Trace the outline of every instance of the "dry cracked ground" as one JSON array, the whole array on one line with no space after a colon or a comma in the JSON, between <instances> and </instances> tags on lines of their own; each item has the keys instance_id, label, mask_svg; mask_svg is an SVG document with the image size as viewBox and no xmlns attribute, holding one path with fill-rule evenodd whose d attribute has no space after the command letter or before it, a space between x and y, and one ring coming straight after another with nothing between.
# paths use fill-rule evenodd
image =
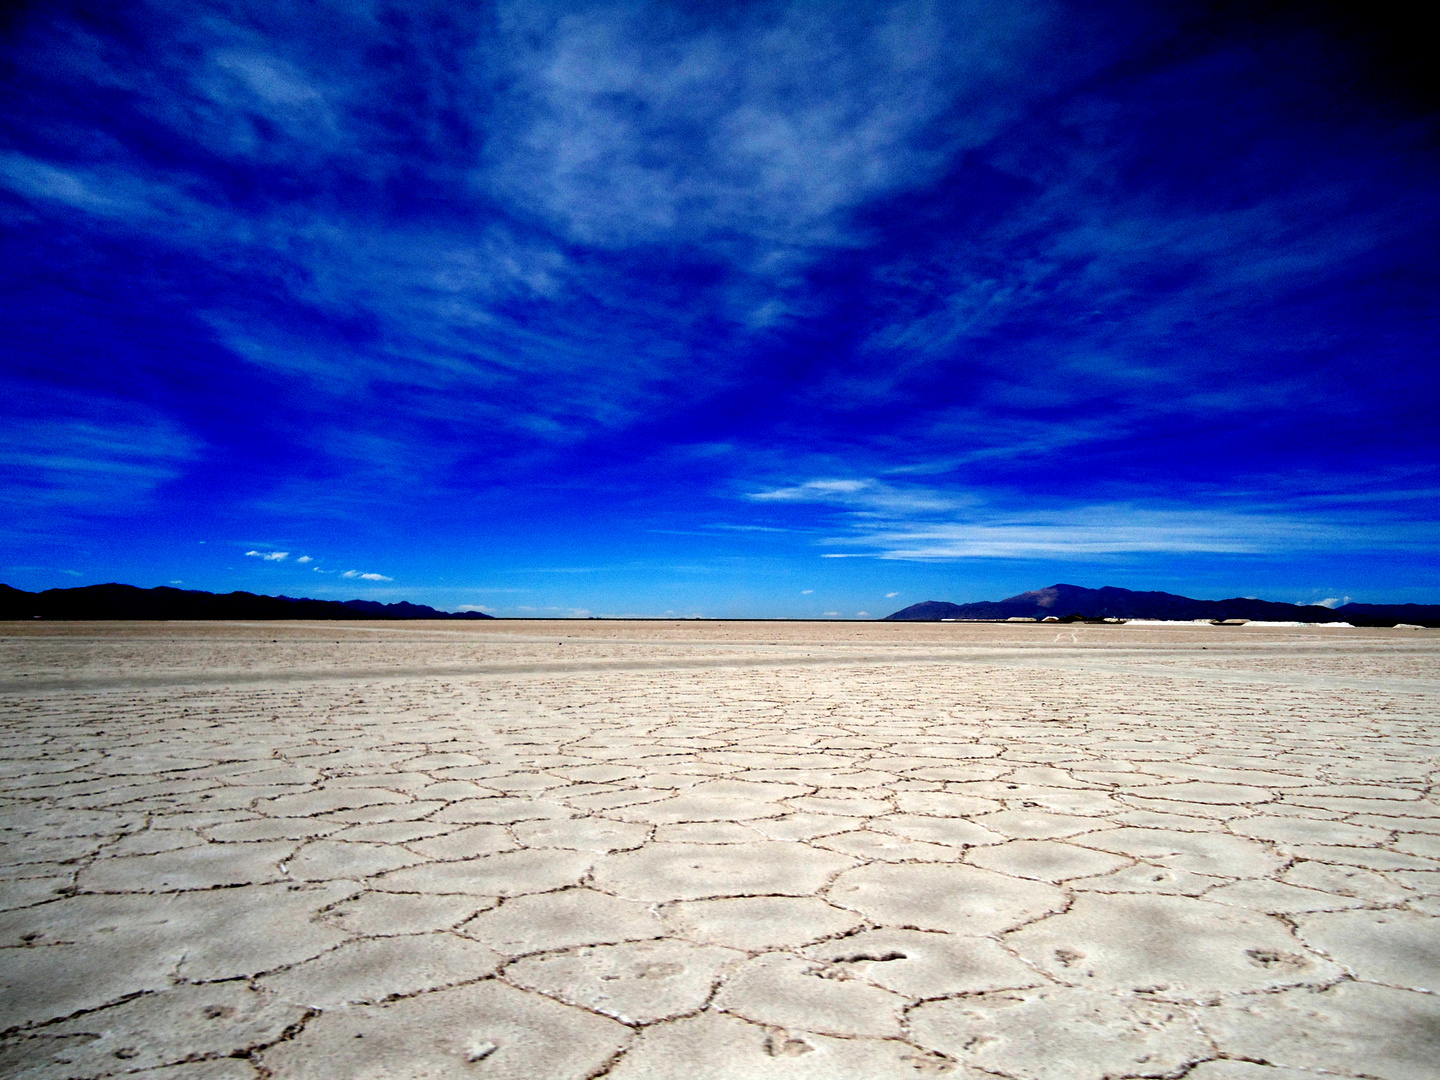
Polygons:
<instances>
[{"instance_id":1,"label":"dry cracked ground","mask_svg":"<svg viewBox=\"0 0 1440 1080\"><path fill-rule=\"evenodd\" d=\"M1024 1080L1179 1077L1195 1080L1433 1079L1440 1075L1439 632L1335 629L498 622L477 626L8 624L0 639L0 1076L56 1079L132 1075L154 1080L469 1078L476 1080L1002 1077Z\"/></svg>"}]
</instances>

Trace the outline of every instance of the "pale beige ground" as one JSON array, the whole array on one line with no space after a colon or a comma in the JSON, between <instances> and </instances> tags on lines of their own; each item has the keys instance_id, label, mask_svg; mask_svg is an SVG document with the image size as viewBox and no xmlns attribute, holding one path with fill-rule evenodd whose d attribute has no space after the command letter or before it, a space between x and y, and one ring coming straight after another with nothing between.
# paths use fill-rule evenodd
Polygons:
<instances>
[{"instance_id":1,"label":"pale beige ground","mask_svg":"<svg viewBox=\"0 0 1440 1080\"><path fill-rule=\"evenodd\" d=\"M729 1080L1003 1076L1024 1080L1172 1077L1206 1080L1440 1077L1440 631L1385 630L728 623L501 622L480 624L0 624L0 1076L63 1078L137 1074L156 1080L443 1078Z\"/></svg>"}]
</instances>

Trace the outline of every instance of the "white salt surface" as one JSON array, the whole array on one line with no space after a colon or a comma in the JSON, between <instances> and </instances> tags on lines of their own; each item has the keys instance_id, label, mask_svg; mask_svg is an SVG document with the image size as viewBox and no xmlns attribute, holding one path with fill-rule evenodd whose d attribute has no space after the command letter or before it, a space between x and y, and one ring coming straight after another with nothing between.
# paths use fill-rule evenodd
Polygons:
<instances>
[{"instance_id":1,"label":"white salt surface","mask_svg":"<svg viewBox=\"0 0 1440 1080\"><path fill-rule=\"evenodd\" d=\"M477 624L10 624L1 631L0 1076L233 1080L244 1078L916 1078L1279 1080L1326 1076L1434 1080L1440 1055L1439 633L1262 627L707 623L494 623Z\"/></svg>"}]
</instances>

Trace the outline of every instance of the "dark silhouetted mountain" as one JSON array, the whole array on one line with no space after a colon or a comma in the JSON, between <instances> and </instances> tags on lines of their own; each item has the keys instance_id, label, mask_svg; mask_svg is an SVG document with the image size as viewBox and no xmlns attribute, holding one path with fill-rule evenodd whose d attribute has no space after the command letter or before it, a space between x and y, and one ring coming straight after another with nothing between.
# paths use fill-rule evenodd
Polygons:
<instances>
[{"instance_id":1,"label":"dark silhouetted mountain","mask_svg":"<svg viewBox=\"0 0 1440 1080\"><path fill-rule=\"evenodd\" d=\"M1397 604L1383 605L1350 603L1336 608L1273 602L1247 598L1200 600L1163 592L1145 592L1113 587L1090 589L1067 584L1057 584L1046 588L1027 592L999 601L958 604L936 601L918 603L885 617L892 621L1003 620L1011 618L1150 619L1185 621L1200 619L1245 619L1258 621L1347 622L1357 626L1394 626L1397 622L1440 627L1440 605Z\"/></svg>"},{"instance_id":2,"label":"dark silhouetted mountain","mask_svg":"<svg viewBox=\"0 0 1440 1080\"><path fill-rule=\"evenodd\" d=\"M140 620L325 619L365 620L488 619L492 617L479 612L449 613L407 602L387 604L364 600L336 601L258 595L246 592L221 594L164 587L145 589L118 583L29 593L0 583L0 619Z\"/></svg>"}]
</instances>

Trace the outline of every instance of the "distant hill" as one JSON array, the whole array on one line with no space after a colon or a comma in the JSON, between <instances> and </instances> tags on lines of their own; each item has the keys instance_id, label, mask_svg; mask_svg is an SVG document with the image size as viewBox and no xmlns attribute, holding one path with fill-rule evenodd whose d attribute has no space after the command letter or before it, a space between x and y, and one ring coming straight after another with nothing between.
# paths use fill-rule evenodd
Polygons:
<instances>
[{"instance_id":1,"label":"distant hill","mask_svg":"<svg viewBox=\"0 0 1440 1080\"><path fill-rule=\"evenodd\" d=\"M929 601L915 604L887 616L888 621L1001 620L1012 618L1115 618L1187 621L1198 619L1246 619L1260 621L1347 622L1357 626L1391 626L1403 622L1440 628L1440 605L1380 605L1351 603L1333 609L1317 605L1298 605L1243 598L1200 600L1163 592L1134 591L1115 587L1092 589L1066 584L1058 584L998 601L963 604Z\"/></svg>"},{"instance_id":2,"label":"distant hill","mask_svg":"<svg viewBox=\"0 0 1440 1080\"><path fill-rule=\"evenodd\" d=\"M78 620L223 620L327 619L362 620L488 619L493 617L479 612L449 613L407 602L387 604L363 600L335 601L258 595L246 592L221 594L164 587L146 589L120 584L108 584L29 593L0 583L0 620L40 618Z\"/></svg>"}]
</instances>

